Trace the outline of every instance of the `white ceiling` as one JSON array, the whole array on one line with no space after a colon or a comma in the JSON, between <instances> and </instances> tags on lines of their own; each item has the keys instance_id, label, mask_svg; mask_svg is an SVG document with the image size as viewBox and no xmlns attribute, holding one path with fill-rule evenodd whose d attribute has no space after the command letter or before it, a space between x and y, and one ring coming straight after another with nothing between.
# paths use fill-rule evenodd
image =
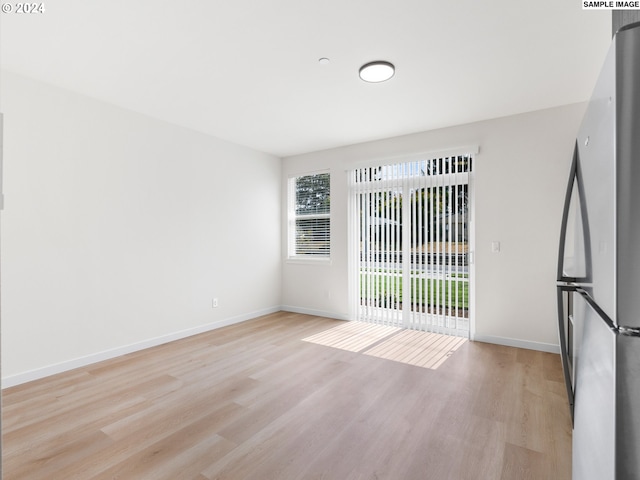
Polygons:
<instances>
[{"instance_id":1,"label":"white ceiling","mask_svg":"<svg viewBox=\"0 0 640 480\"><path fill-rule=\"evenodd\" d=\"M611 38L611 12L582 10L580 0L270 0L44 0L44 14L0 14L2 68L255 149L281 157L588 100ZM357 78L360 65L376 59L392 61L397 67L396 76L384 84L366 84ZM321 56L330 58L330 65L319 65Z\"/></svg>"}]
</instances>

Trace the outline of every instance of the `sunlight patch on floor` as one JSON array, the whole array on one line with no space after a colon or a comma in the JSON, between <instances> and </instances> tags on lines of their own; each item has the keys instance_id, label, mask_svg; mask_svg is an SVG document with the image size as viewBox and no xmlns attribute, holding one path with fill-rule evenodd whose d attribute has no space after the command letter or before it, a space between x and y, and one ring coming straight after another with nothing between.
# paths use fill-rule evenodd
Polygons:
<instances>
[{"instance_id":1,"label":"sunlight patch on floor","mask_svg":"<svg viewBox=\"0 0 640 480\"><path fill-rule=\"evenodd\" d=\"M438 334L353 321L338 326L312 336L302 339L305 341L325 346L341 349L430 369L436 369L443 363L462 345L466 342L466 338Z\"/></svg>"},{"instance_id":2,"label":"sunlight patch on floor","mask_svg":"<svg viewBox=\"0 0 640 480\"><path fill-rule=\"evenodd\" d=\"M381 340L394 333L401 331L402 328L386 326L369 324L361 322L345 322L343 324L320 333L303 339L305 341L335 348L356 352L361 352Z\"/></svg>"}]
</instances>

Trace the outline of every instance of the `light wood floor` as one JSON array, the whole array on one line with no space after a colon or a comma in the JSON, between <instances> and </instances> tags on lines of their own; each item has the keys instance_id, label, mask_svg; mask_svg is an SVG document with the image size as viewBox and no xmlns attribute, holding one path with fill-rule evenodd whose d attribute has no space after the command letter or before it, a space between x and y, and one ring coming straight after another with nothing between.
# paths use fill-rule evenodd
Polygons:
<instances>
[{"instance_id":1,"label":"light wood floor","mask_svg":"<svg viewBox=\"0 0 640 480\"><path fill-rule=\"evenodd\" d=\"M435 370L302 340L341 324L337 321L289 313L278 313L9 389L4 392L3 429L3 479L200 479L246 479L427 480L431 479L476 480L561 480L570 478L571 427L558 355L473 342L463 343Z\"/></svg>"}]
</instances>

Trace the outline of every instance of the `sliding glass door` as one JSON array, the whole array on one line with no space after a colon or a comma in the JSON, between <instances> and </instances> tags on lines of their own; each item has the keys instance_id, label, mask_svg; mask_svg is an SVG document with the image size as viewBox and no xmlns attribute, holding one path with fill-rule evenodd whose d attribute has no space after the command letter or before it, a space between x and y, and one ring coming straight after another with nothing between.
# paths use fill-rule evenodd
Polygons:
<instances>
[{"instance_id":1,"label":"sliding glass door","mask_svg":"<svg viewBox=\"0 0 640 480\"><path fill-rule=\"evenodd\" d=\"M464 336L469 335L469 288L470 192L469 187L473 158L469 155L415 161L399 164L362 168L350 172L350 194L351 298L354 318L361 321Z\"/></svg>"}]
</instances>

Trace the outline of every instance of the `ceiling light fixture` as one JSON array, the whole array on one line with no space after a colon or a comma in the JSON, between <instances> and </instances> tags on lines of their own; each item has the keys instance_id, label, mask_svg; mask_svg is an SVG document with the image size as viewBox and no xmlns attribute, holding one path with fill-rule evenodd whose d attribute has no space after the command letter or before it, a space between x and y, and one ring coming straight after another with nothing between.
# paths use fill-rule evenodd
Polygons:
<instances>
[{"instance_id":1,"label":"ceiling light fixture","mask_svg":"<svg viewBox=\"0 0 640 480\"><path fill-rule=\"evenodd\" d=\"M362 80L366 82L375 83L383 82L390 79L394 75L395 71L394 65L386 61L373 61L362 66L359 71L359 75Z\"/></svg>"}]
</instances>

